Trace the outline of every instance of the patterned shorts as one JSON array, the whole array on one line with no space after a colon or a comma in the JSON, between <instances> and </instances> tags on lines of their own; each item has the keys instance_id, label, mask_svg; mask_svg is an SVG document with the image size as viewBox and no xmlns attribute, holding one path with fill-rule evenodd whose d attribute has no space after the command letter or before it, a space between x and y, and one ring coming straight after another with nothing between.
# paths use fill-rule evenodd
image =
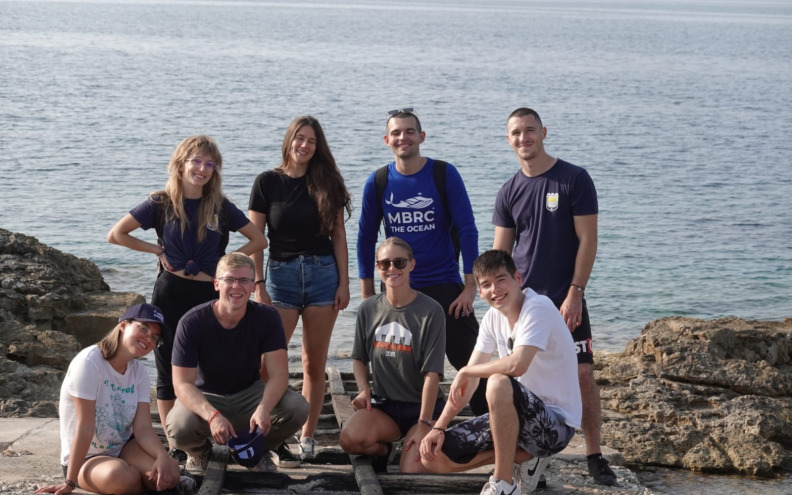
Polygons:
<instances>
[{"instance_id":1,"label":"patterned shorts","mask_svg":"<svg viewBox=\"0 0 792 495\"><path fill-rule=\"evenodd\" d=\"M525 388L516 380L512 378L513 397L519 420L519 430L517 446L535 457L548 457L557 453L564 449L575 434L575 429L567 425L562 416L546 407L541 399ZM446 431L442 451L455 463L464 464L472 460L477 453L495 449L488 414L484 414L454 426Z\"/></svg>"}]
</instances>

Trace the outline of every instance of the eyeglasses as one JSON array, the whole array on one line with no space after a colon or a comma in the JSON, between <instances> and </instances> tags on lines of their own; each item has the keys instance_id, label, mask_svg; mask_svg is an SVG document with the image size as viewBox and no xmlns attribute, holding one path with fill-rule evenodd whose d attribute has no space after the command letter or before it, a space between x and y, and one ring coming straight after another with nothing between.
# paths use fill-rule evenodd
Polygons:
<instances>
[{"instance_id":1,"label":"eyeglasses","mask_svg":"<svg viewBox=\"0 0 792 495\"><path fill-rule=\"evenodd\" d=\"M200 169L202 165L208 170L212 170L212 171L216 169L216 164L211 161L204 161L200 158L196 156L191 158L188 161L195 167Z\"/></svg>"},{"instance_id":2,"label":"eyeglasses","mask_svg":"<svg viewBox=\"0 0 792 495\"><path fill-rule=\"evenodd\" d=\"M244 277L239 278L231 277L221 277L217 279L231 286L235 285L237 282L241 286L248 286L253 284L254 280L250 278Z\"/></svg>"},{"instance_id":3,"label":"eyeglasses","mask_svg":"<svg viewBox=\"0 0 792 495\"><path fill-rule=\"evenodd\" d=\"M141 322L137 321L133 321L138 327L141 333L146 337L151 339L154 343L154 347L159 348L165 343L161 336L152 332L151 328L147 325Z\"/></svg>"},{"instance_id":4,"label":"eyeglasses","mask_svg":"<svg viewBox=\"0 0 792 495\"><path fill-rule=\"evenodd\" d=\"M404 108L391 110L387 112L388 117L391 117L398 114L410 114L414 113L414 108L410 107L409 107Z\"/></svg>"},{"instance_id":5,"label":"eyeglasses","mask_svg":"<svg viewBox=\"0 0 792 495\"><path fill-rule=\"evenodd\" d=\"M379 270L385 271L389 269L392 263L396 269L402 269L406 267L408 263L413 258L400 258L402 257L391 260L389 259L377 260L376 265Z\"/></svg>"}]
</instances>

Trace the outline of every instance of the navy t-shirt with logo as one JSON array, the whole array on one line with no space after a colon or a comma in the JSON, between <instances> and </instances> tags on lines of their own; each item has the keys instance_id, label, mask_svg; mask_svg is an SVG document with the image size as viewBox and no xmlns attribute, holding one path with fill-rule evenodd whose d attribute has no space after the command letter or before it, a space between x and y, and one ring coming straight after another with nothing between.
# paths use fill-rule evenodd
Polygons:
<instances>
[{"instance_id":1,"label":"navy t-shirt with logo","mask_svg":"<svg viewBox=\"0 0 792 495\"><path fill-rule=\"evenodd\" d=\"M517 267L523 278L522 289L529 287L538 293L548 296L557 305L565 298L572 280L579 243L575 230L573 217L598 213L597 196L593 181L585 169L560 159L544 174L530 178L520 170L502 186L497 195L492 220L494 226L515 229L515 244L513 255Z\"/></svg>"}]
</instances>

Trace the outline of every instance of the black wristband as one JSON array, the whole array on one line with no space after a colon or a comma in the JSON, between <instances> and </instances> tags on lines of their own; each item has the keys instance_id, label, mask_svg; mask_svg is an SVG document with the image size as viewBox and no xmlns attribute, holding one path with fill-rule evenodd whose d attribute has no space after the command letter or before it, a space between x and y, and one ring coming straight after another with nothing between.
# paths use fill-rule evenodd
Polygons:
<instances>
[{"instance_id":1,"label":"black wristband","mask_svg":"<svg viewBox=\"0 0 792 495\"><path fill-rule=\"evenodd\" d=\"M436 427L432 427L432 430L435 430L442 431L444 434L446 430L444 428Z\"/></svg>"},{"instance_id":2,"label":"black wristband","mask_svg":"<svg viewBox=\"0 0 792 495\"><path fill-rule=\"evenodd\" d=\"M76 484L74 481L67 479L65 479L64 483L71 488L74 489L76 488Z\"/></svg>"},{"instance_id":3,"label":"black wristband","mask_svg":"<svg viewBox=\"0 0 792 495\"><path fill-rule=\"evenodd\" d=\"M259 280L255 281L255 284L265 283L267 281L263 280Z\"/></svg>"}]
</instances>

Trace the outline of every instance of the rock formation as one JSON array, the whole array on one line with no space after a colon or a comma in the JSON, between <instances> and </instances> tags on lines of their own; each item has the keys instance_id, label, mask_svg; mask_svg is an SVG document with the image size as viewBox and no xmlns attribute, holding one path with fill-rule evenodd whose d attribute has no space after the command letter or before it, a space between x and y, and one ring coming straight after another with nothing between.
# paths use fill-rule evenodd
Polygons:
<instances>
[{"instance_id":1,"label":"rock formation","mask_svg":"<svg viewBox=\"0 0 792 495\"><path fill-rule=\"evenodd\" d=\"M603 443L621 451L625 461L637 466L648 464L681 467L699 471L769 476L792 469L792 318L779 322L756 321L728 318L709 321L679 317L670 317L650 322L636 339L630 341L623 352L598 354L595 375L600 385L604 416L602 433Z\"/></svg>"},{"instance_id":2,"label":"rock formation","mask_svg":"<svg viewBox=\"0 0 792 495\"><path fill-rule=\"evenodd\" d=\"M39 243L35 238L0 229L0 417L19 416L57 417L57 404L61 382L68 364L80 349L97 341L117 323L117 319L125 307L145 301L142 296L132 293L111 293L95 264Z\"/></svg>"}]
</instances>

